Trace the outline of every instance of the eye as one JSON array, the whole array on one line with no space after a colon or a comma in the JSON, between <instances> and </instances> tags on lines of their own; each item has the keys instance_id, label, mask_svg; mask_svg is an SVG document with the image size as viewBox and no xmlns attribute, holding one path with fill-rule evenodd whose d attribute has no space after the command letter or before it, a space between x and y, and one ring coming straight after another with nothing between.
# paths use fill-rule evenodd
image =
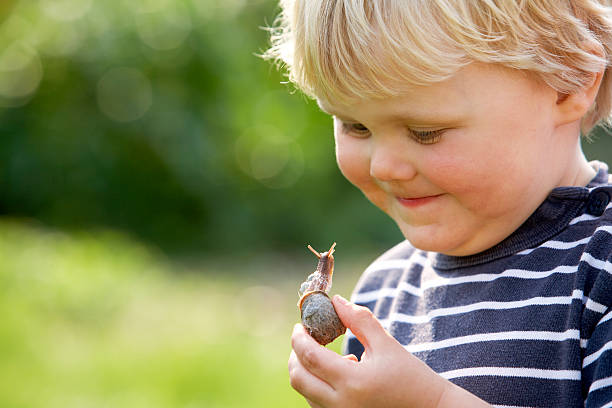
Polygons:
<instances>
[{"instance_id":1,"label":"eye","mask_svg":"<svg viewBox=\"0 0 612 408\"><path fill-rule=\"evenodd\" d=\"M439 130L430 130L424 131L410 130L411 135L418 143L423 144L433 144L439 142L445 129L441 129Z\"/></svg>"},{"instance_id":2,"label":"eye","mask_svg":"<svg viewBox=\"0 0 612 408\"><path fill-rule=\"evenodd\" d=\"M349 133L354 136L359 137L367 137L371 134L370 133L369 129L362 124L360 123L342 122L342 128L345 133Z\"/></svg>"}]
</instances>

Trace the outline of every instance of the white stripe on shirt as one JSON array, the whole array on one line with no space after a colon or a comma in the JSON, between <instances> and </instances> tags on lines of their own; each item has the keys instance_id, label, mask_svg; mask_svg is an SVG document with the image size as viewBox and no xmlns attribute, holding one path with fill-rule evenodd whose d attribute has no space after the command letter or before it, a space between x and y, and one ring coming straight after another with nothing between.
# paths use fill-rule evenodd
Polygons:
<instances>
[{"instance_id":1,"label":"white stripe on shirt","mask_svg":"<svg viewBox=\"0 0 612 408\"><path fill-rule=\"evenodd\" d=\"M545 248L563 250L570 249L588 243L593 236L588 236L578 241L572 241L568 242L562 241L549 241L542 244L535 248L531 248L518 252L517 255L525 255L529 254L535 250L542 248Z\"/></svg>"},{"instance_id":2,"label":"white stripe on shirt","mask_svg":"<svg viewBox=\"0 0 612 408\"><path fill-rule=\"evenodd\" d=\"M570 221L568 225L573 225L580 222L593 220L599 218L599 216L596 216L588 214L584 214L580 216L575 218L571 221ZM605 208L604 212L611 208L612 208L612 204L610 204Z\"/></svg>"},{"instance_id":3,"label":"white stripe on shirt","mask_svg":"<svg viewBox=\"0 0 612 408\"><path fill-rule=\"evenodd\" d=\"M583 361L583 368L584 368L595 361L605 352L611 349L612 349L612 341L608 341L610 342L605 343L600 349L593 353L588 356L585 357Z\"/></svg>"},{"instance_id":4,"label":"white stripe on shirt","mask_svg":"<svg viewBox=\"0 0 612 408\"><path fill-rule=\"evenodd\" d=\"M460 369L452 370L440 373L441 376L447 379L451 379L461 377L486 376L509 377L521 377L545 379L560 380L581 380L581 371L577 370L552 370L523 367L470 367Z\"/></svg>"},{"instance_id":5,"label":"white stripe on shirt","mask_svg":"<svg viewBox=\"0 0 612 408\"><path fill-rule=\"evenodd\" d=\"M592 238L596 233L600 231L605 232L612 234L612 226L600 226L590 235L582 239L575 241L557 241L553 240L545 242L537 247L524 250L517 253L517 255L526 255L540 248L544 248L562 250L570 249L582 245L587 244Z\"/></svg>"},{"instance_id":6,"label":"white stripe on shirt","mask_svg":"<svg viewBox=\"0 0 612 408\"><path fill-rule=\"evenodd\" d=\"M434 350L466 344L493 341L531 340L555 341L580 340L580 330L570 329L564 332L538 331L514 331L490 333L484 333L457 337L433 342L429 342L417 344L410 344L403 347L411 353Z\"/></svg>"},{"instance_id":7,"label":"white stripe on shirt","mask_svg":"<svg viewBox=\"0 0 612 408\"><path fill-rule=\"evenodd\" d=\"M577 271L578 266L561 265L551 270L541 272L518 269L510 269L498 274L481 274L452 278L439 278L423 282L421 288L402 281L399 288L382 288L372 291L368 291L355 294L352 299L355 303L365 303L373 301L383 297L395 297L399 291L404 291L416 296L422 296L424 291L432 288L469 283L476 283L491 282L498 279L505 278L534 279L543 279L548 277L553 274L571 274ZM411 262L407 260L402 260L404 268ZM370 271L377 270L383 270L386 268L374 268Z\"/></svg>"},{"instance_id":8,"label":"white stripe on shirt","mask_svg":"<svg viewBox=\"0 0 612 408\"><path fill-rule=\"evenodd\" d=\"M592 383L589 389L589 394L592 392L602 388L608 387L612 385L612 377L606 377L601 379L600 379L593 382Z\"/></svg>"},{"instance_id":9,"label":"white stripe on shirt","mask_svg":"<svg viewBox=\"0 0 612 408\"><path fill-rule=\"evenodd\" d=\"M409 315L398 313L393 313L387 318L380 321L386 321L388 320L415 324L428 322L437 317L447 316L471 312L479 310L502 310L519 308L531 306L561 305L566 304L571 304L572 301L584 299L582 290L574 290L571 296L535 297L517 301L508 301L504 302L492 301L479 302L465 305L445 308L432 309L423 315Z\"/></svg>"},{"instance_id":10,"label":"white stripe on shirt","mask_svg":"<svg viewBox=\"0 0 612 408\"><path fill-rule=\"evenodd\" d=\"M604 270L609 273L612 273L612 263L606 260L601 260L594 257L588 253L585 252L581 257L581 261L584 261L593 267L597 269Z\"/></svg>"}]
</instances>

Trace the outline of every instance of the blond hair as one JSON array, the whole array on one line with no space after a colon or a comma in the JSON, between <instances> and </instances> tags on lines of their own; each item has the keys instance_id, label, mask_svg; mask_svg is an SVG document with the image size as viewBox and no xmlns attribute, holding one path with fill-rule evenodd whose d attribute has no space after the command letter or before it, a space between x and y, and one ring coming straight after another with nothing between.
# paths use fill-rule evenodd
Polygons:
<instances>
[{"instance_id":1,"label":"blond hair","mask_svg":"<svg viewBox=\"0 0 612 408\"><path fill-rule=\"evenodd\" d=\"M407 86L431 84L449 78L458 70L474 61L497 64L510 68L529 71L560 93L572 94L591 81L594 74L606 68L595 103L583 119L582 127L585 132L602 120L608 120L612 109L612 81L609 64L612 47L612 11L609 0L280 0L281 10L276 24L271 30L271 47L263 56L278 62L287 68L290 81L309 96L329 102L348 102L363 98L381 98L400 95Z\"/></svg>"}]
</instances>

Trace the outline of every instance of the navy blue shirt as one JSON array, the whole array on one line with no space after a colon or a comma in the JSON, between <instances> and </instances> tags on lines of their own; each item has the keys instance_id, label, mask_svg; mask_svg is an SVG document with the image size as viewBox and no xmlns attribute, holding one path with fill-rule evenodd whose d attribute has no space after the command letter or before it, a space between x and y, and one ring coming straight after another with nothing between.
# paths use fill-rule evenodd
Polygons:
<instances>
[{"instance_id":1,"label":"navy blue shirt","mask_svg":"<svg viewBox=\"0 0 612 408\"><path fill-rule=\"evenodd\" d=\"M599 168L596 176L587 187L557 187L521 227L499 244L481 253L463 257L456 257L417 250L405 241L388 251L367 268L354 290L352 301L369 308L391 334L407 349L441 375L497 407L612 407L612 210L612 188L605 163L592 163ZM345 339L344 352L361 357L363 347L349 330Z\"/></svg>"}]
</instances>

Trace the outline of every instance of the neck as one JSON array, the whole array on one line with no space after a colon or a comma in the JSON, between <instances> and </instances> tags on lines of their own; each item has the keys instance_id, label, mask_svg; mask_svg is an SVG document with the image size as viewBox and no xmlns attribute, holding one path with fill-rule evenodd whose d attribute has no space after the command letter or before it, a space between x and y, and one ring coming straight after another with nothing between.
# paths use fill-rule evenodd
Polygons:
<instances>
[{"instance_id":1,"label":"neck","mask_svg":"<svg viewBox=\"0 0 612 408\"><path fill-rule=\"evenodd\" d=\"M596 176L596 170L590 165L583 152L581 146L581 136L573 136L575 139L575 143L568 155L568 162L562 164L565 168L563 175L559 182L558 186L585 186ZM579 124L575 124L575 129L568 130L573 131L575 135L579 135Z\"/></svg>"},{"instance_id":2,"label":"neck","mask_svg":"<svg viewBox=\"0 0 612 408\"><path fill-rule=\"evenodd\" d=\"M581 165L579 170L574 178L572 186L585 186L594 178L596 174L596 170L589 164L584 155L581 155Z\"/></svg>"}]
</instances>

